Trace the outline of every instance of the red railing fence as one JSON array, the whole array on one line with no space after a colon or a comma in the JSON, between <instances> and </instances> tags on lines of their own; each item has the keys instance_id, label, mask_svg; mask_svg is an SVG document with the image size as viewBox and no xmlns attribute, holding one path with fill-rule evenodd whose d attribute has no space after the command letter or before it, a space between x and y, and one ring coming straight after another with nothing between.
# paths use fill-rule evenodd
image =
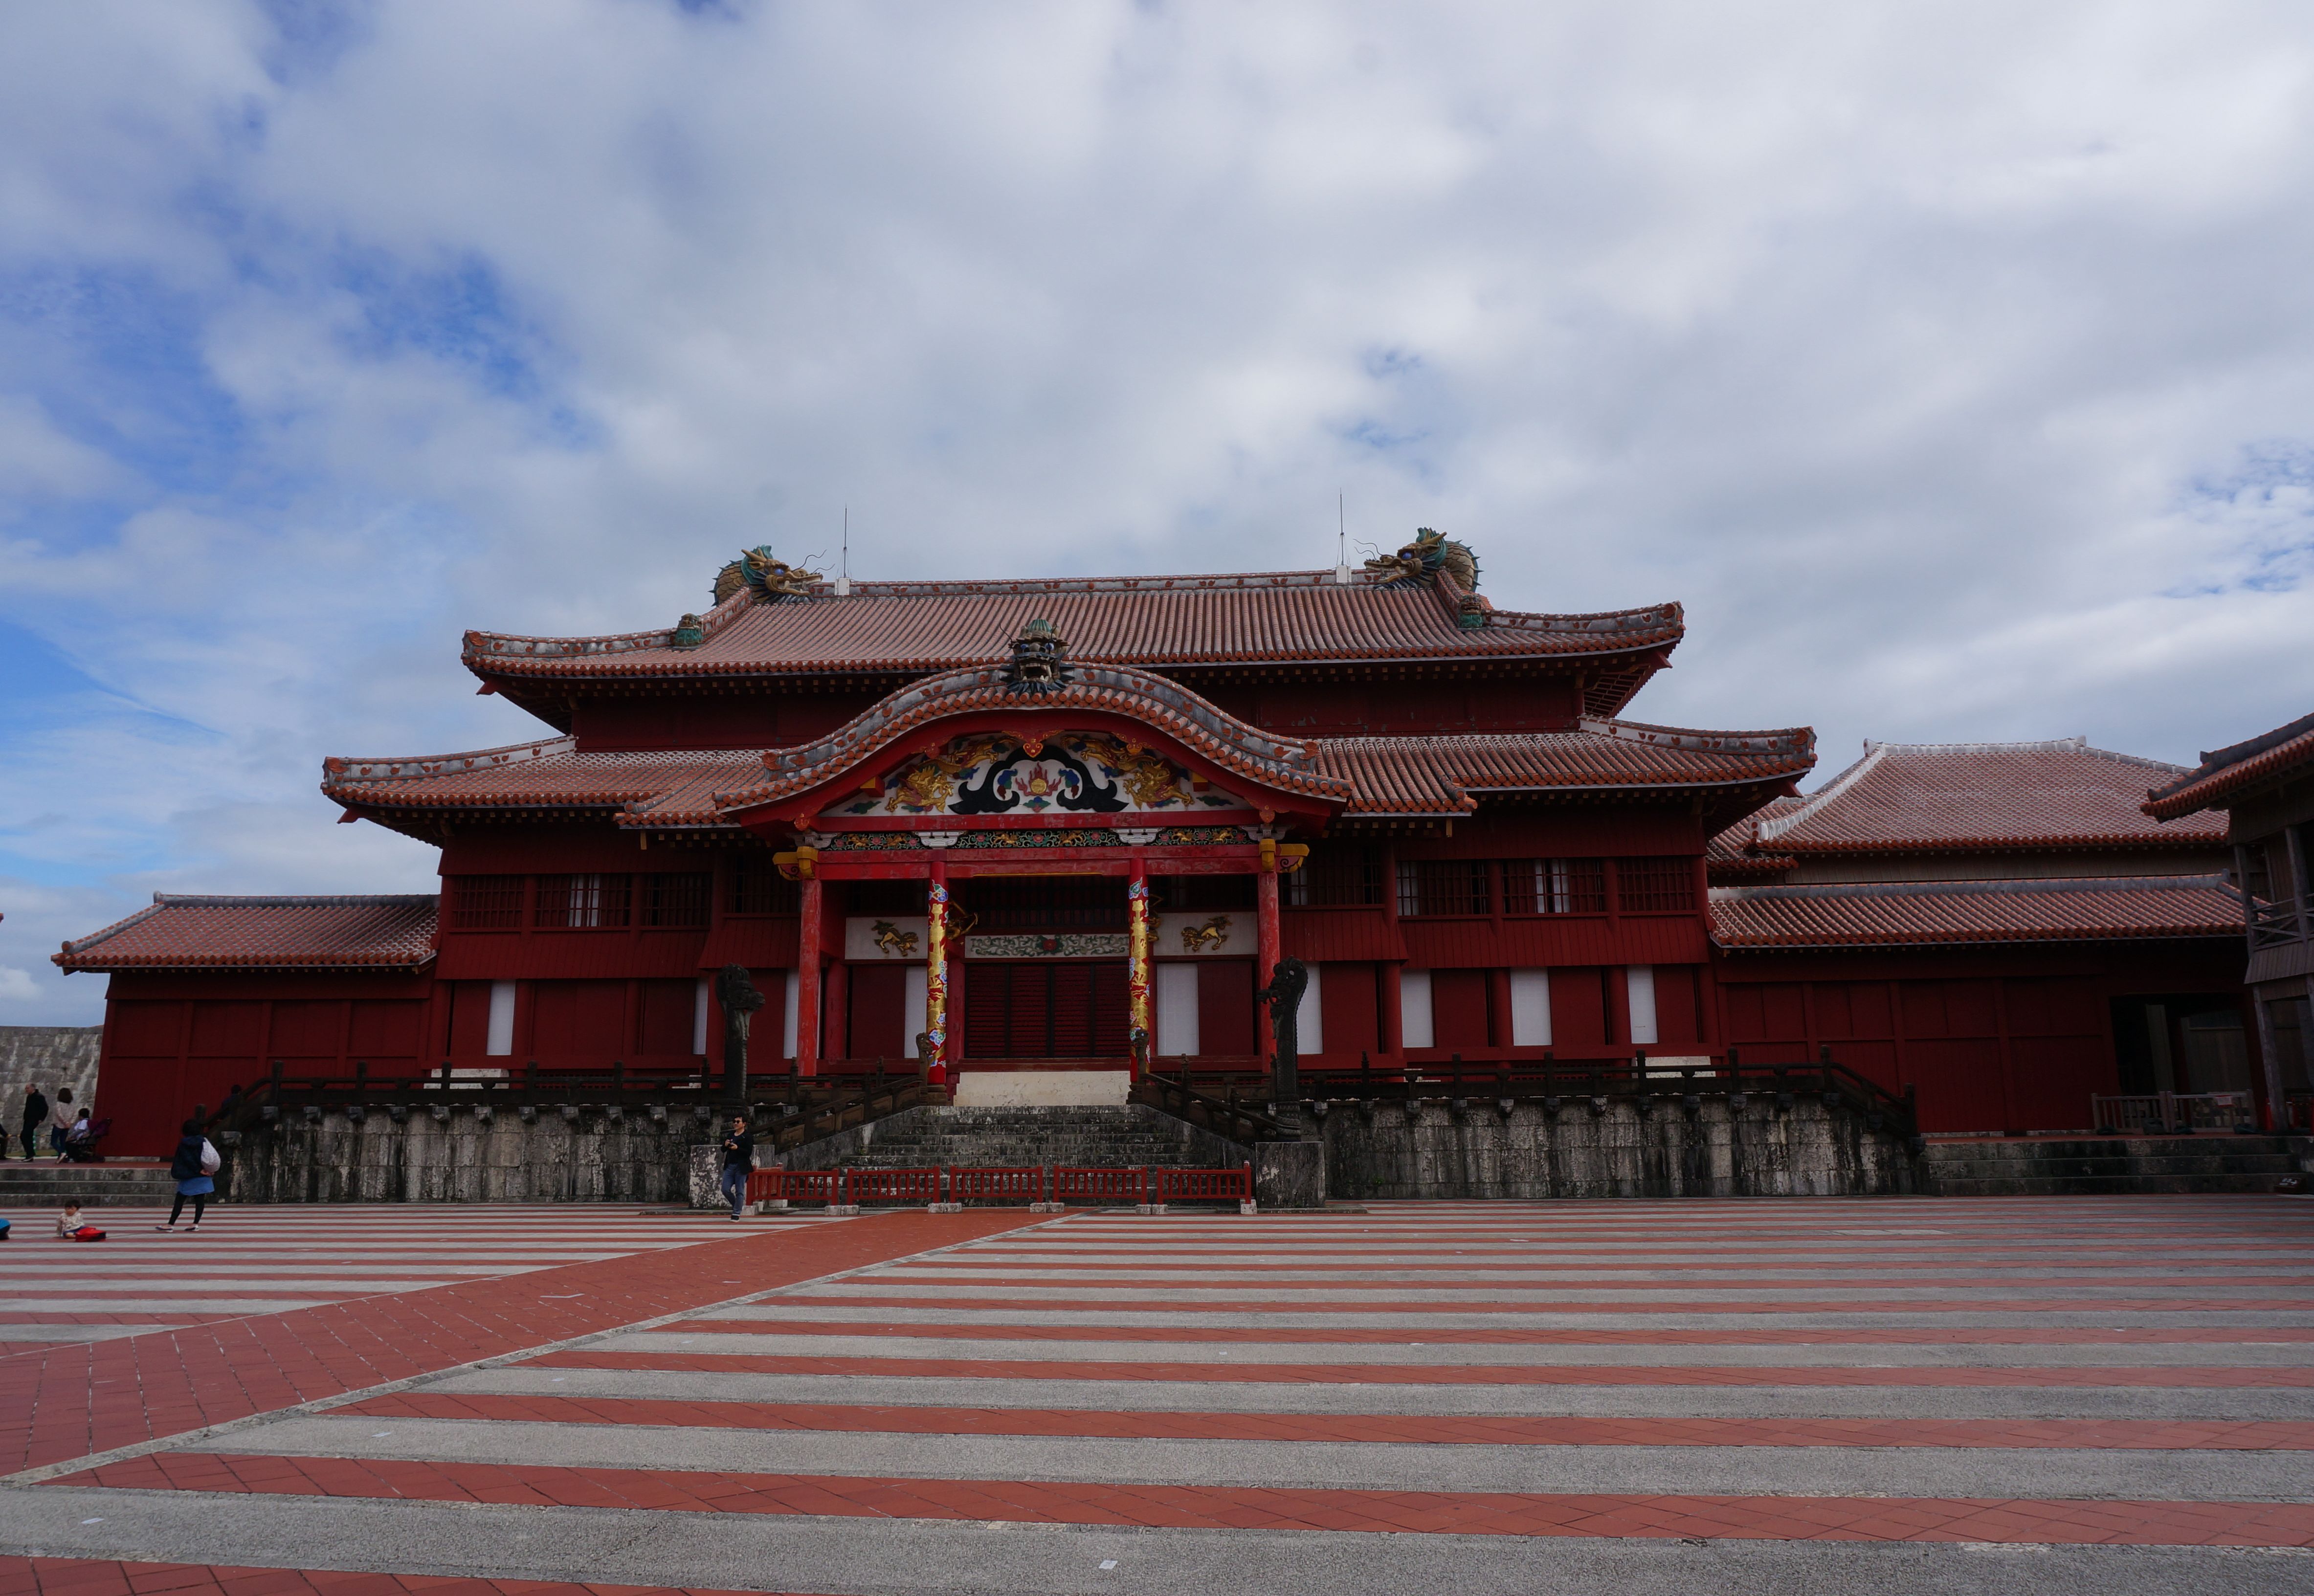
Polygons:
<instances>
[{"instance_id":1,"label":"red railing fence","mask_svg":"<svg viewBox=\"0 0 2314 1596\"><path fill-rule=\"evenodd\" d=\"M1170 1202L1254 1202L1252 1166L1232 1168L1200 1169L1073 1167L932 1167L892 1168L761 1169L751 1172L746 1185L746 1202L823 1203L834 1207L956 1204L1105 1206L1161 1206Z\"/></svg>"}]
</instances>

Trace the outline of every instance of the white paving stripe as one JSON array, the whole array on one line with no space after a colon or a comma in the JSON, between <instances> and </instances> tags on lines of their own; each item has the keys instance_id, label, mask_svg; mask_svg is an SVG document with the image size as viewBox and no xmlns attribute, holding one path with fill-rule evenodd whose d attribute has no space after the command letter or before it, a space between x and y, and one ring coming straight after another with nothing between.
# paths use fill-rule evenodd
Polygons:
<instances>
[{"instance_id":1,"label":"white paving stripe","mask_svg":"<svg viewBox=\"0 0 2314 1596\"><path fill-rule=\"evenodd\" d=\"M166 1208L88 1208L83 1216L109 1233L103 1244L69 1245L53 1237L55 1209L7 1209L16 1238L0 1256L0 1345L16 1352L59 1342L106 1340L226 1317L290 1311L360 1297L396 1294L720 1241L831 1221L810 1215L749 1220L737 1226L719 1213L648 1215L631 1210L596 1212L551 1205L251 1206L212 1204L199 1230L159 1231Z\"/></svg>"}]
</instances>

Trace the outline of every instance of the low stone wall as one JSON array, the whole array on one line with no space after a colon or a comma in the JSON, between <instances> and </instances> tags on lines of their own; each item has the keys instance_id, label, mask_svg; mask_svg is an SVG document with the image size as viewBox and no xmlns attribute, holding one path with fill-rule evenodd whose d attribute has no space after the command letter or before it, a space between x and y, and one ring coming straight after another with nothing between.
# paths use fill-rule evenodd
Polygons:
<instances>
[{"instance_id":1,"label":"low stone wall","mask_svg":"<svg viewBox=\"0 0 2314 1596\"><path fill-rule=\"evenodd\" d=\"M1741 1113L1731 1115L1725 1098L1706 1098L1692 1115L1671 1103L1642 1116L1629 1101L1617 1101L1594 1118L1586 1100L1572 1100L1554 1117L1534 1104L1518 1104L1506 1117L1488 1100L1475 1099L1459 1115L1444 1103L1428 1103L1411 1119L1399 1104L1380 1105L1370 1120L1359 1107L1336 1104L1324 1121L1329 1196L1338 1200L1638 1197L1894 1195L1920 1189L1915 1163L1898 1139L1868 1130L1859 1118L1805 1098L1784 1109L1756 1097Z\"/></svg>"},{"instance_id":2,"label":"low stone wall","mask_svg":"<svg viewBox=\"0 0 2314 1596\"><path fill-rule=\"evenodd\" d=\"M97 1076L102 1027L0 1027L0 1125L8 1133L10 1156L22 1151L19 1142L26 1083L37 1083L50 1104L52 1115L59 1104L59 1089L69 1089L75 1108L92 1105ZM38 1138L43 1150L48 1146L46 1124Z\"/></svg>"},{"instance_id":3,"label":"low stone wall","mask_svg":"<svg viewBox=\"0 0 2314 1596\"><path fill-rule=\"evenodd\" d=\"M358 1122L340 1110L325 1112L314 1122L294 1111L273 1126L249 1128L225 1154L219 1186L227 1200L246 1203L420 1202L473 1203L587 1202L689 1203L692 1149L712 1127L679 1110L658 1119L642 1111L616 1116L598 1109L539 1109L533 1120L510 1108L485 1115L462 1107L440 1118L421 1107L398 1124L384 1108L368 1110Z\"/></svg>"}]
</instances>

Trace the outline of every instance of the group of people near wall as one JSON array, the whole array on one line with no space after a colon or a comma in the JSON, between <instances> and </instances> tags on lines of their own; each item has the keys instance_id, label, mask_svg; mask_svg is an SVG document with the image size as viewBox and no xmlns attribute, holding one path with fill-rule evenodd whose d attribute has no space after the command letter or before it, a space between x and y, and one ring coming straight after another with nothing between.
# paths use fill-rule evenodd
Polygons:
<instances>
[{"instance_id":1,"label":"group of people near wall","mask_svg":"<svg viewBox=\"0 0 2314 1596\"><path fill-rule=\"evenodd\" d=\"M42 1156L39 1138L42 1124L48 1124L48 1151L57 1160L72 1160L76 1150L86 1147L92 1135L90 1112L85 1107L75 1110L71 1088L60 1088L57 1103L53 1107L36 1082L27 1083L20 1129L23 1160L33 1160Z\"/></svg>"}]
</instances>

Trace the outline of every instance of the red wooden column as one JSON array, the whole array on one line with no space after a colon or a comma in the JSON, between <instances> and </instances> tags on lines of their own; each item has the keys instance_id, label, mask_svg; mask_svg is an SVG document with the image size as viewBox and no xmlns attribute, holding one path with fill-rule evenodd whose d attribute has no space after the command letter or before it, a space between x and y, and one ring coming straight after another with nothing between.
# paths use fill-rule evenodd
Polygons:
<instances>
[{"instance_id":1,"label":"red wooden column","mask_svg":"<svg viewBox=\"0 0 2314 1596\"><path fill-rule=\"evenodd\" d=\"M1267 986L1273 978L1276 966L1282 955L1278 877L1273 867L1257 871L1258 947L1257 986ZM1274 1036L1266 1010L1257 1008L1255 1024L1258 1054L1266 1066L1274 1054Z\"/></svg>"},{"instance_id":2,"label":"red wooden column","mask_svg":"<svg viewBox=\"0 0 2314 1596\"><path fill-rule=\"evenodd\" d=\"M795 1070L801 1076L816 1075L818 1071L822 979L820 966L823 934L824 893L816 871L800 883L800 896Z\"/></svg>"},{"instance_id":3,"label":"red wooden column","mask_svg":"<svg viewBox=\"0 0 2314 1596\"><path fill-rule=\"evenodd\" d=\"M923 1061L931 1084L945 1084L949 1078L947 1061L952 1055L949 1045L949 954L947 933L949 901L944 851L934 851L929 864L927 895L926 977L926 1033L931 1055Z\"/></svg>"}]
</instances>

